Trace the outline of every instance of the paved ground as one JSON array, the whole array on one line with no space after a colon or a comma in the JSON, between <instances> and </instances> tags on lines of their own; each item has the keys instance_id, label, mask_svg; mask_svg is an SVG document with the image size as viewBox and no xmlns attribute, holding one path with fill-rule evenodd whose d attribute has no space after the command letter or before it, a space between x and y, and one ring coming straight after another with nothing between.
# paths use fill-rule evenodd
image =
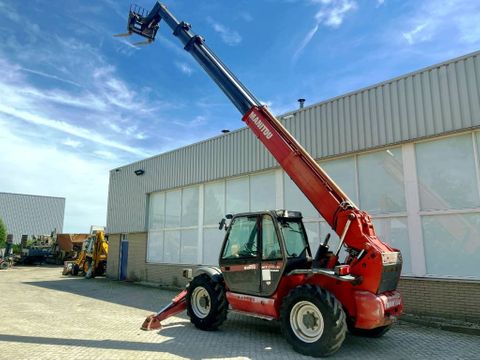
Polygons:
<instances>
[{"instance_id":1,"label":"paved ground","mask_svg":"<svg viewBox=\"0 0 480 360\"><path fill-rule=\"evenodd\" d=\"M145 332L138 329L146 316L168 302L176 293L172 292L99 278L90 280L79 278L62 277L59 267L19 267L5 271L0 271L0 359L139 359L177 359L181 358L202 359L312 359L295 353L283 338L276 323L236 315L232 315L218 332L205 332L195 329L184 315L167 320L166 325L161 331ZM480 359L480 337L443 331L401 322L382 339L370 339L348 336L341 349L333 358L342 359Z\"/></svg>"}]
</instances>

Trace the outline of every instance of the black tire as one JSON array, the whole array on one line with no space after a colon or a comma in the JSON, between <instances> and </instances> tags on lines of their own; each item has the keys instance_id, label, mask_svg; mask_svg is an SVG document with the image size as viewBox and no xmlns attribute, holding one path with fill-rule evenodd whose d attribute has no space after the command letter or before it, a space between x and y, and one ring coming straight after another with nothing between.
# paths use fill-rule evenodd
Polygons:
<instances>
[{"instance_id":1,"label":"black tire","mask_svg":"<svg viewBox=\"0 0 480 360\"><path fill-rule=\"evenodd\" d=\"M307 284L296 287L285 297L282 303L280 318L282 331L287 340L293 347L298 352L305 355L316 357L324 357L332 355L339 350L345 338L347 328L346 321L346 317L341 304L330 292L317 286Z\"/></svg>"},{"instance_id":2,"label":"black tire","mask_svg":"<svg viewBox=\"0 0 480 360\"><path fill-rule=\"evenodd\" d=\"M95 270L94 275L95 276L101 276L105 274L106 268L106 263L107 262L104 261L100 262Z\"/></svg>"},{"instance_id":3,"label":"black tire","mask_svg":"<svg viewBox=\"0 0 480 360\"><path fill-rule=\"evenodd\" d=\"M78 264L73 264L72 269L72 275L77 276L79 272L79 268Z\"/></svg>"},{"instance_id":4,"label":"black tire","mask_svg":"<svg viewBox=\"0 0 480 360\"><path fill-rule=\"evenodd\" d=\"M188 287L186 300L187 304L187 313L192 323L199 329L208 331L215 330L226 320L228 305L223 284L214 280L206 274L201 274L193 279Z\"/></svg>"},{"instance_id":5,"label":"black tire","mask_svg":"<svg viewBox=\"0 0 480 360\"><path fill-rule=\"evenodd\" d=\"M350 323L352 322L348 321L347 322L348 329L351 335L373 338L379 338L389 331L392 325L388 325L371 329L364 329L356 328Z\"/></svg>"}]
</instances>

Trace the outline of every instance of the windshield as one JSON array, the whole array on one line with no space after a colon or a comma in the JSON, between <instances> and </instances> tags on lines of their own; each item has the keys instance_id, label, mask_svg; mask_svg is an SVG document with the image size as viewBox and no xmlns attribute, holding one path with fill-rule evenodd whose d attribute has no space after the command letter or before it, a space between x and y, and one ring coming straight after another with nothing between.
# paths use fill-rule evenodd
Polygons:
<instances>
[{"instance_id":1,"label":"windshield","mask_svg":"<svg viewBox=\"0 0 480 360\"><path fill-rule=\"evenodd\" d=\"M297 257L301 255L308 247L308 245L303 225L301 221L281 220L280 222L281 226L281 230L285 241L286 249L288 257Z\"/></svg>"}]
</instances>

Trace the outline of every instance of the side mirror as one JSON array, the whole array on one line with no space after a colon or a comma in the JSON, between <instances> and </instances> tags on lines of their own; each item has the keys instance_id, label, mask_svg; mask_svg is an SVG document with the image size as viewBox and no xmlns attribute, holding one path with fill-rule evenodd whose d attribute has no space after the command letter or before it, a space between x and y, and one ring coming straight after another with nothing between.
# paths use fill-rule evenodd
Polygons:
<instances>
[{"instance_id":1,"label":"side mirror","mask_svg":"<svg viewBox=\"0 0 480 360\"><path fill-rule=\"evenodd\" d=\"M223 217L219 223L219 230L221 230L225 227L226 219L224 218Z\"/></svg>"},{"instance_id":2,"label":"side mirror","mask_svg":"<svg viewBox=\"0 0 480 360\"><path fill-rule=\"evenodd\" d=\"M225 229L225 231L227 231L229 227L229 223L227 226L227 220L231 220L233 217L233 215L231 214L229 214L225 215L225 218L221 218L223 219L219 222L219 230Z\"/></svg>"}]
</instances>

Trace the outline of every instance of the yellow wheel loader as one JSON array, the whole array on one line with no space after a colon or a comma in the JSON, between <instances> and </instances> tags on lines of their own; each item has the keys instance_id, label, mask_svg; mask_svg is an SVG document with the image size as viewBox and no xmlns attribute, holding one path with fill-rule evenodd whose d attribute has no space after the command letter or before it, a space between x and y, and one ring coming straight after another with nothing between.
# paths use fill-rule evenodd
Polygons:
<instances>
[{"instance_id":1,"label":"yellow wheel loader","mask_svg":"<svg viewBox=\"0 0 480 360\"><path fill-rule=\"evenodd\" d=\"M97 276L104 275L106 271L106 267L108 254L108 244L103 231L99 231L94 234L90 235L84 242L80 253L76 261L66 261L64 264L64 268L62 274L66 275L70 274L75 275L83 275L87 278L91 278Z\"/></svg>"}]
</instances>

